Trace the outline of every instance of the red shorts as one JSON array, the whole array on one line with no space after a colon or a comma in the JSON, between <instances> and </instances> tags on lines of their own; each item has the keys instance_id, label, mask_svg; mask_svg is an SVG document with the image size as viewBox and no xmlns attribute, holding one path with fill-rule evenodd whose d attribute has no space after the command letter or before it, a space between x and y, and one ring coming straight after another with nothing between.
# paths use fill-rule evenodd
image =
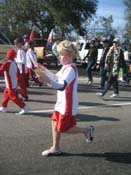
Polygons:
<instances>
[{"instance_id":1,"label":"red shorts","mask_svg":"<svg viewBox=\"0 0 131 175\"><path fill-rule=\"evenodd\" d=\"M74 116L67 115L63 115L58 112L59 111L54 111L52 115L52 120L55 121L56 121L56 128L58 132L64 132L76 125L76 120Z\"/></svg>"}]
</instances>

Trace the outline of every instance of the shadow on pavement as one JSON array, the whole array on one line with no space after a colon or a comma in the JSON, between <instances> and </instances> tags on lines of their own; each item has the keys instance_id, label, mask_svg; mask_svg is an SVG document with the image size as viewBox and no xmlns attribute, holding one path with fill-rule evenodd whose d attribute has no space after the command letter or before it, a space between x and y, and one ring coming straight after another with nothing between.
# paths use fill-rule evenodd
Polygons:
<instances>
[{"instance_id":1,"label":"shadow on pavement","mask_svg":"<svg viewBox=\"0 0 131 175\"><path fill-rule=\"evenodd\" d=\"M111 117L106 117L108 116L104 117L93 115L88 115L82 114L78 114L76 117L77 120L80 121L98 121L102 120L111 121L121 121L119 119Z\"/></svg>"},{"instance_id":2,"label":"shadow on pavement","mask_svg":"<svg viewBox=\"0 0 131 175\"><path fill-rule=\"evenodd\" d=\"M131 102L131 97L121 97L121 96L117 98L107 98L109 99L105 98L102 100L107 101L118 101L123 102L121 101L127 102L125 101L129 102L127 101Z\"/></svg>"},{"instance_id":3,"label":"shadow on pavement","mask_svg":"<svg viewBox=\"0 0 131 175\"><path fill-rule=\"evenodd\" d=\"M96 102L98 103L90 102L79 102L79 106L83 105L81 106L88 106L86 107L93 106L106 105L104 103L100 103Z\"/></svg>"},{"instance_id":4,"label":"shadow on pavement","mask_svg":"<svg viewBox=\"0 0 131 175\"><path fill-rule=\"evenodd\" d=\"M99 103L85 102L80 102L79 105L80 107L80 105L90 107L102 107L102 108L106 107L107 108L111 108L116 107L114 108L118 107L122 107L121 106L116 104L117 105L110 105L112 104L108 105L107 103L107 105L104 103ZM100 100L107 101L112 101L107 99L102 99Z\"/></svg>"},{"instance_id":5,"label":"shadow on pavement","mask_svg":"<svg viewBox=\"0 0 131 175\"><path fill-rule=\"evenodd\" d=\"M47 100L49 101L45 100L41 100L35 99L37 100L33 99L29 99L29 103L30 102L34 103L32 102L37 103L35 102L40 103L44 103L48 104L46 103L51 104L55 104L56 101L51 101Z\"/></svg>"},{"instance_id":6,"label":"shadow on pavement","mask_svg":"<svg viewBox=\"0 0 131 175\"><path fill-rule=\"evenodd\" d=\"M131 153L118 153L114 152L98 153L68 153L64 152L60 155L58 156L62 157L60 156L64 157L69 156L73 157L71 156L77 156L75 157L79 156L81 157L96 158L104 158L108 161L110 161L120 163L131 164Z\"/></svg>"},{"instance_id":7,"label":"shadow on pavement","mask_svg":"<svg viewBox=\"0 0 131 175\"><path fill-rule=\"evenodd\" d=\"M54 95L54 93L50 92L52 93L41 91L42 92L38 91L31 91L31 89L28 93L30 94L28 95L41 95L39 96L44 95Z\"/></svg>"},{"instance_id":8,"label":"shadow on pavement","mask_svg":"<svg viewBox=\"0 0 131 175\"><path fill-rule=\"evenodd\" d=\"M119 121L121 120L116 118L110 117L106 117L108 116L104 117L93 115L89 115L81 114L77 114L76 119L78 122L91 121L98 121L102 120L109 121ZM27 115L31 115L35 117L41 117L46 118L46 117L50 118L52 114L53 113L43 113L39 112L41 113L37 112L33 113L34 112L30 112L28 113L27 114Z\"/></svg>"}]
</instances>

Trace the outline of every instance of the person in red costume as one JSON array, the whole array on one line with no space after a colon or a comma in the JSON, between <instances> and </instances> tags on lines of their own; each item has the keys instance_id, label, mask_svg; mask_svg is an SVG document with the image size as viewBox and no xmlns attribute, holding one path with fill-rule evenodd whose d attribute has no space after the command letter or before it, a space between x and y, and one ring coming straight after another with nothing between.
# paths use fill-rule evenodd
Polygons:
<instances>
[{"instance_id":1,"label":"person in red costume","mask_svg":"<svg viewBox=\"0 0 131 175\"><path fill-rule=\"evenodd\" d=\"M32 78L32 80L36 83L37 83L41 88L42 84L38 79L38 78L35 74L35 68L37 68L37 61L34 51L33 43L30 39L30 41L28 41L25 43L25 47L27 51L26 54L26 64L28 71L28 76Z\"/></svg>"},{"instance_id":2,"label":"person in red costume","mask_svg":"<svg viewBox=\"0 0 131 175\"><path fill-rule=\"evenodd\" d=\"M15 60L16 62L20 73L18 81L21 92L21 96L23 101L28 101L27 87L28 85L28 71L26 65L26 54L24 49L23 48L23 39L21 38L16 38L14 41L14 43L18 50L17 49L17 54Z\"/></svg>"},{"instance_id":3,"label":"person in red costume","mask_svg":"<svg viewBox=\"0 0 131 175\"><path fill-rule=\"evenodd\" d=\"M0 108L0 112L7 112L7 106L10 99L12 101L21 108L21 110L18 114L22 115L28 112L29 108L29 106L27 105L19 98L17 90L18 83L17 76L19 76L19 71L16 63L14 59L16 57L16 53L13 49L9 49L7 52L7 55L8 61L6 61L1 65L0 69L0 73L3 73L4 71L5 83L5 88L3 94L2 103Z\"/></svg>"}]
</instances>

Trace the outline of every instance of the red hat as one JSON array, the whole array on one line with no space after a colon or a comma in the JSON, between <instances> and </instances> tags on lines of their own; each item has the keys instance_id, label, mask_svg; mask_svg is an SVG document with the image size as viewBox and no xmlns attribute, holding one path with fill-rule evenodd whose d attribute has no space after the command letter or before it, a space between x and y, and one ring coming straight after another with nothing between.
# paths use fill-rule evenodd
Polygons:
<instances>
[{"instance_id":1,"label":"red hat","mask_svg":"<svg viewBox=\"0 0 131 175\"><path fill-rule=\"evenodd\" d=\"M8 57L6 58L13 59L16 57L16 53L14 49L9 49L7 52L6 56Z\"/></svg>"}]
</instances>

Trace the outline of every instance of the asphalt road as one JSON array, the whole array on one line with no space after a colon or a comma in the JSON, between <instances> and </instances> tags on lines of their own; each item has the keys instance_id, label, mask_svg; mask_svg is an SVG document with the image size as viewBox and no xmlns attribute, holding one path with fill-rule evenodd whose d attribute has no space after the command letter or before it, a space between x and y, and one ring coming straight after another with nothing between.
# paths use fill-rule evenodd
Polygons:
<instances>
[{"instance_id":1,"label":"asphalt road","mask_svg":"<svg viewBox=\"0 0 131 175\"><path fill-rule=\"evenodd\" d=\"M108 96L112 93L112 89L108 92L103 100L98 98L96 95L98 84L98 79L96 77L92 86L87 86L85 77L80 77L78 90L79 100L79 109L77 117L78 125L84 127L91 125L95 125L95 138L93 144L87 145L83 136L84 135L69 135L63 134L61 137L61 147L64 154L60 156L41 157L41 152L51 146L52 141L51 138L50 116L54 106L56 98L56 91L45 86L40 88L36 85L32 84L28 90L30 99L28 103L30 107L30 111L27 115L21 116L14 114L20 110L16 105L11 102L8 104L8 113L0 113L0 175L131 175L131 87L120 87L120 97L116 99L112 99ZM4 87L4 83L0 83L0 87ZM2 96L2 92L0 92L0 99Z\"/></svg>"}]
</instances>

